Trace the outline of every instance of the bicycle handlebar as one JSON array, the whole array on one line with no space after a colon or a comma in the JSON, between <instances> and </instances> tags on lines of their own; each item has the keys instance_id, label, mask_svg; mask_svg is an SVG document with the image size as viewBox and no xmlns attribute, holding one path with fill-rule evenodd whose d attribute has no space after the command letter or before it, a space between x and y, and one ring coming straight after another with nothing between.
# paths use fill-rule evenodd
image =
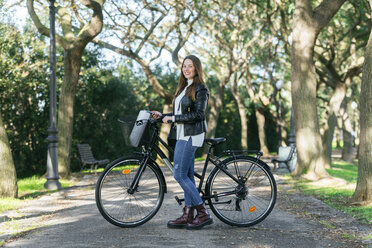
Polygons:
<instances>
[{"instance_id":1,"label":"bicycle handlebar","mask_svg":"<svg viewBox=\"0 0 372 248\"><path fill-rule=\"evenodd\" d=\"M156 119L152 117L152 119L150 119L150 122L154 124L158 123L162 123L164 121L162 121L165 116L162 114L159 116L159 115L154 113L151 111L149 112L153 115L156 115L160 117L158 118L156 118ZM169 120L168 119L167 123L171 123L173 121Z\"/></svg>"}]
</instances>

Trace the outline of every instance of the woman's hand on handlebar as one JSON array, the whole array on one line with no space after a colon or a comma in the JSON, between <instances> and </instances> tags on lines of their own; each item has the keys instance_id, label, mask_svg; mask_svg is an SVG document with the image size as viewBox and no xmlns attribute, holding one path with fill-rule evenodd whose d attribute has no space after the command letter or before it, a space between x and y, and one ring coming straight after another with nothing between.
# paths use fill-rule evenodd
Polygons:
<instances>
[{"instance_id":1,"label":"woman's hand on handlebar","mask_svg":"<svg viewBox=\"0 0 372 248\"><path fill-rule=\"evenodd\" d=\"M172 121L172 117L170 116L163 116L163 114L157 111L150 111L152 115L153 119L157 119L162 118L162 122L165 123L171 123Z\"/></svg>"},{"instance_id":2,"label":"woman's hand on handlebar","mask_svg":"<svg viewBox=\"0 0 372 248\"><path fill-rule=\"evenodd\" d=\"M161 113L157 111L150 111L152 115L153 119L158 119L162 117L163 116L162 113Z\"/></svg>"}]
</instances>

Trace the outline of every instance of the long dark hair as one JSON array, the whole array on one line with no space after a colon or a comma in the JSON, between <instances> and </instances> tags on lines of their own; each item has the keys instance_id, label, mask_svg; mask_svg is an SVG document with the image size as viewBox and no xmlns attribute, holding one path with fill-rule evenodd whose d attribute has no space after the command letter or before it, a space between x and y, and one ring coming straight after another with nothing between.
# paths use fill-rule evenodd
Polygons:
<instances>
[{"instance_id":1,"label":"long dark hair","mask_svg":"<svg viewBox=\"0 0 372 248\"><path fill-rule=\"evenodd\" d=\"M181 66L181 71L178 85L176 91L175 96L178 96L187 85L187 79L184 75L182 71L183 66L186 59L190 59L192 62L195 68L195 75L193 79L193 83L187 88L185 95L190 98L194 101L196 100L196 87L200 84L204 84L205 86L205 83L203 79L203 75L201 62L197 56L193 55L189 55L184 58L184 59Z\"/></svg>"}]
</instances>

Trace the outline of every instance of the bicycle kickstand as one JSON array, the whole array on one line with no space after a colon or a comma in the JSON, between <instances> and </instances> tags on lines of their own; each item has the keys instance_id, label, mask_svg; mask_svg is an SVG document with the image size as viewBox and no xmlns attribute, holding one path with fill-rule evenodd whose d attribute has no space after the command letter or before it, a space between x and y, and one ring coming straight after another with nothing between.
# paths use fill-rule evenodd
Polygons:
<instances>
[{"instance_id":1,"label":"bicycle kickstand","mask_svg":"<svg viewBox=\"0 0 372 248\"><path fill-rule=\"evenodd\" d=\"M175 196L175 198L177 202L180 206L182 205L182 201L184 201L184 199L181 199L177 196Z\"/></svg>"}]
</instances>

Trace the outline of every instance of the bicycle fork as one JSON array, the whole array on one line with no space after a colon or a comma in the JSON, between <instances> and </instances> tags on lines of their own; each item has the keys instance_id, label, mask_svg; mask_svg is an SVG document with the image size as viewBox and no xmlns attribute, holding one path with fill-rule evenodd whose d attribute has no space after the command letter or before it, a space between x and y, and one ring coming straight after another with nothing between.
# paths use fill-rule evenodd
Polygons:
<instances>
[{"instance_id":1,"label":"bicycle fork","mask_svg":"<svg viewBox=\"0 0 372 248\"><path fill-rule=\"evenodd\" d=\"M134 194L134 192L136 192L138 187L139 181L143 172L144 172L146 165L147 164L149 160L149 156L146 156L142 162L141 162L138 170L134 177L134 178L130 186L127 191L130 194Z\"/></svg>"}]
</instances>

